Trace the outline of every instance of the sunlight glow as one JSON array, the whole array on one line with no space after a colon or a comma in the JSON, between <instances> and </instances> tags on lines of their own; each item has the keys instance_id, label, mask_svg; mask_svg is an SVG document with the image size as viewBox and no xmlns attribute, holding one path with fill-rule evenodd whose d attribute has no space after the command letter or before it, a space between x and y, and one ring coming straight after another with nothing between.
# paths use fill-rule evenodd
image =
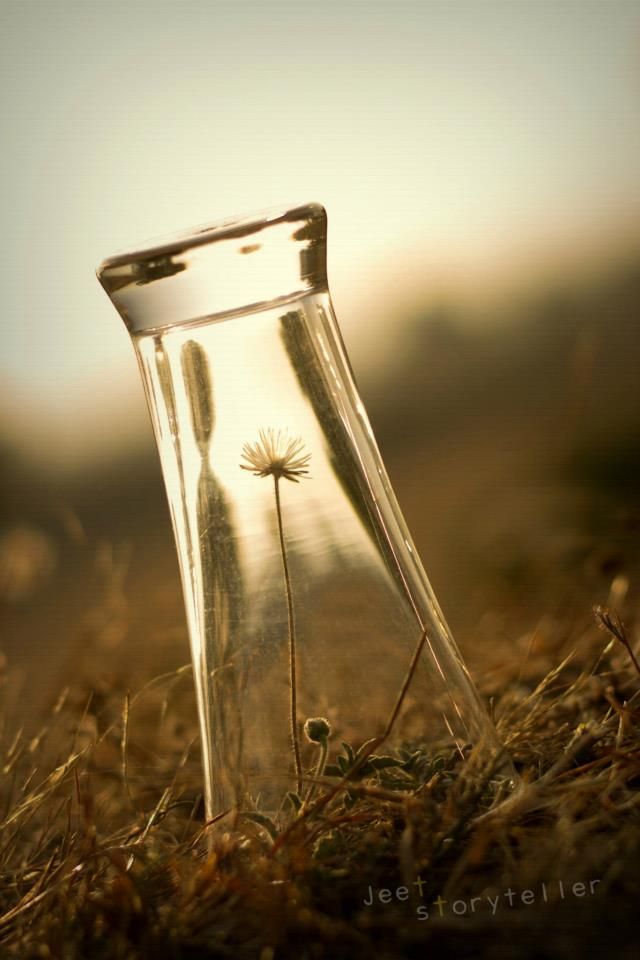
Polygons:
<instances>
[{"instance_id":1,"label":"sunlight glow","mask_svg":"<svg viewBox=\"0 0 640 960\"><path fill-rule=\"evenodd\" d=\"M150 19L143 5L127 7L126 24L90 3L79 18L73 2L5 4L0 129L3 136L3 252L1 260L5 321L0 343L2 387L14 410L34 404L57 440L47 456L69 464L95 454L95 413L106 404L140 403L128 337L94 279L94 267L103 257L140 239L276 204L319 200L329 209L329 276L338 314L360 365L382 364L401 318L428 295L474 295L477 286L498 287L510 274L596 237L605 242L637 217L640 132L634 57L640 19L632 3L535 4L403 2L345 5L327 2L325 16L294 3L161 4L162 14ZM147 426L139 414L137 435Z\"/></svg>"}]
</instances>

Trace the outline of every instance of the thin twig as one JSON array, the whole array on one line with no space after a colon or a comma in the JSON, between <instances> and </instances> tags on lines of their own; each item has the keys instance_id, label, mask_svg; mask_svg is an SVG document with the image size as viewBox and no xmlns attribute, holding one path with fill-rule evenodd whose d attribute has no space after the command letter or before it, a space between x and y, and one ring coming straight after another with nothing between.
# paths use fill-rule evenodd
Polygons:
<instances>
[{"instance_id":1,"label":"thin twig","mask_svg":"<svg viewBox=\"0 0 640 960\"><path fill-rule=\"evenodd\" d=\"M388 720L387 725L380 741L376 746L379 747L390 735L407 693L412 680L427 639L427 630L425 626L422 631L414 652L402 686L395 703L394 707Z\"/></svg>"}]
</instances>

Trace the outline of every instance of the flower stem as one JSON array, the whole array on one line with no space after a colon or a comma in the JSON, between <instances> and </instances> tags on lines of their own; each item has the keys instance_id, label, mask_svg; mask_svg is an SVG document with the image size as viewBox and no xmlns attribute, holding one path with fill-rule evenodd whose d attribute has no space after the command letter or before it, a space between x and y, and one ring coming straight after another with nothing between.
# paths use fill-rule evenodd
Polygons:
<instances>
[{"instance_id":1,"label":"flower stem","mask_svg":"<svg viewBox=\"0 0 640 960\"><path fill-rule=\"evenodd\" d=\"M302 790L302 775L299 744L297 728L297 690L296 667L296 642L292 590L284 535L280 500L279 477L274 473L274 486L277 518L286 594L287 601L289 646L290 688L290 733L296 773L296 789L299 796Z\"/></svg>"},{"instance_id":2,"label":"flower stem","mask_svg":"<svg viewBox=\"0 0 640 960\"><path fill-rule=\"evenodd\" d=\"M326 764L328 749L328 737L325 736L320 743L320 753L317 765L316 767L314 780L318 780L323 776ZM309 787L304 803L305 805L309 803L315 791L317 784L313 781Z\"/></svg>"}]
</instances>

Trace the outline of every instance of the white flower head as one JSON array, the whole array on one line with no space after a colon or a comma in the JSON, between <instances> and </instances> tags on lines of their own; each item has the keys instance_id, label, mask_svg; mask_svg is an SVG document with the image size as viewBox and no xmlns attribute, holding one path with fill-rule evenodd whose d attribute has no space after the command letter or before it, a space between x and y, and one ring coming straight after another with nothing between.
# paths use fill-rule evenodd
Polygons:
<instances>
[{"instance_id":1,"label":"white flower head","mask_svg":"<svg viewBox=\"0 0 640 960\"><path fill-rule=\"evenodd\" d=\"M304 452L304 443L300 437L290 437L283 431L268 428L259 430L259 439L255 444L244 443L241 458L247 462L240 464L241 468L250 472L259 477L273 476L277 480L281 478L296 482L309 476L308 467L312 455Z\"/></svg>"}]
</instances>

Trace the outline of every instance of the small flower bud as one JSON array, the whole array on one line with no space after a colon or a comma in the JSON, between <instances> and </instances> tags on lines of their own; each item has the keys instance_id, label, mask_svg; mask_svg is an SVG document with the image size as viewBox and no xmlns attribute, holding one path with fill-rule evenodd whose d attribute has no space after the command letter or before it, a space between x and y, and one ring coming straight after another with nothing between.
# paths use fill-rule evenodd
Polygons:
<instances>
[{"instance_id":1,"label":"small flower bud","mask_svg":"<svg viewBox=\"0 0 640 960\"><path fill-rule=\"evenodd\" d=\"M304 733L309 741L315 743L321 743L329 737L331 733L331 725L327 719L322 717L308 718L304 725Z\"/></svg>"}]
</instances>

